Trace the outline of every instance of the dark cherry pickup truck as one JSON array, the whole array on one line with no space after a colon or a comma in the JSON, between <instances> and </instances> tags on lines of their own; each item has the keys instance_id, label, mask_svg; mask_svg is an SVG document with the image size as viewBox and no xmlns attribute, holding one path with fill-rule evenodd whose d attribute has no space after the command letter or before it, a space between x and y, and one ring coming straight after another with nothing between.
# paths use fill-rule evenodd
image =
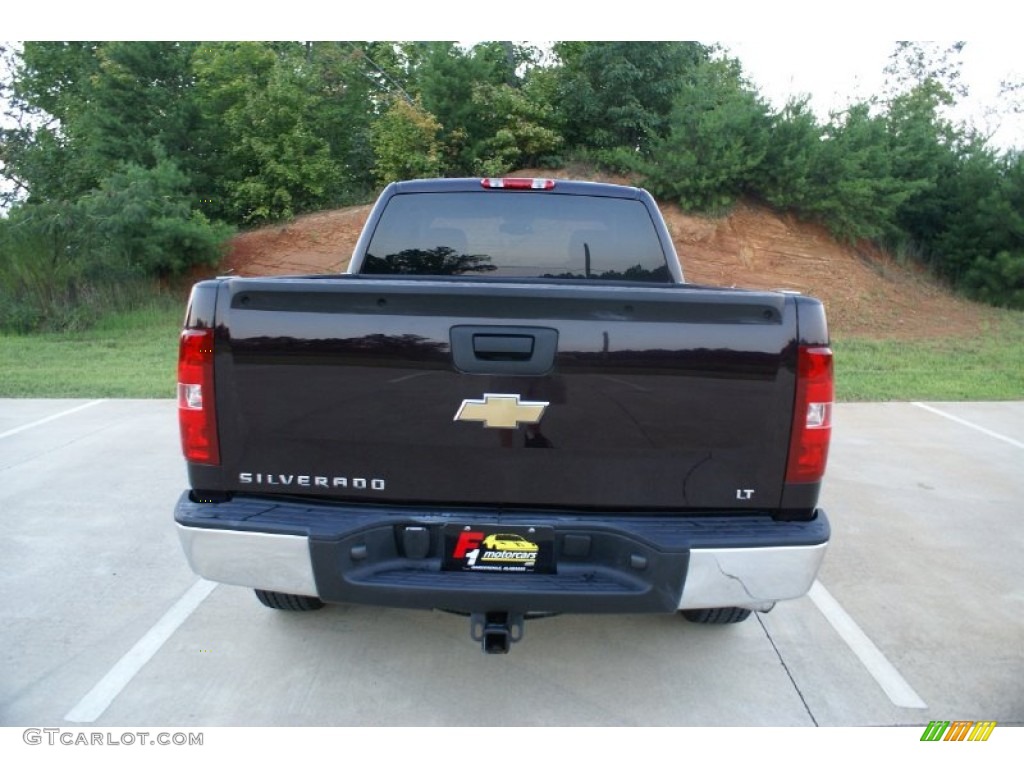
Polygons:
<instances>
[{"instance_id":1,"label":"dark cherry pickup truck","mask_svg":"<svg viewBox=\"0 0 1024 768\"><path fill-rule=\"evenodd\" d=\"M817 502L828 452L833 394L832 361L824 309L816 299L783 292L756 292L687 284L657 205L642 189L597 183L510 178L408 181L387 186L373 209L345 274L266 278L225 278L200 282L193 288L180 345L178 400L183 447L190 484L174 510L180 538L192 569L206 579L250 587L267 607L307 611L334 602L452 611L470 616L471 635L487 652L503 653L522 636L524 618L567 612L678 612L691 621L725 625L806 593L816 576L831 533Z\"/></svg>"}]
</instances>

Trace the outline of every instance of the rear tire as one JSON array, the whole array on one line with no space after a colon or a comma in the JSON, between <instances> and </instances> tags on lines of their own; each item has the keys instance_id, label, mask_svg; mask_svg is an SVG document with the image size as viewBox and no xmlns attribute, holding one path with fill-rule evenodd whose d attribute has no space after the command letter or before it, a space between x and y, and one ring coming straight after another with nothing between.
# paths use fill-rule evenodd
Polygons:
<instances>
[{"instance_id":1,"label":"rear tire","mask_svg":"<svg viewBox=\"0 0 1024 768\"><path fill-rule=\"evenodd\" d=\"M270 608L281 610L303 612L318 610L324 607L324 603L316 597L283 593L256 589L255 592L257 597L262 604Z\"/></svg>"},{"instance_id":2,"label":"rear tire","mask_svg":"<svg viewBox=\"0 0 1024 768\"><path fill-rule=\"evenodd\" d=\"M685 619L694 623L718 625L738 623L747 619L751 615L752 610L736 607L724 607L722 608L688 609L679 611Z\"/></svg>"}]
</instances>

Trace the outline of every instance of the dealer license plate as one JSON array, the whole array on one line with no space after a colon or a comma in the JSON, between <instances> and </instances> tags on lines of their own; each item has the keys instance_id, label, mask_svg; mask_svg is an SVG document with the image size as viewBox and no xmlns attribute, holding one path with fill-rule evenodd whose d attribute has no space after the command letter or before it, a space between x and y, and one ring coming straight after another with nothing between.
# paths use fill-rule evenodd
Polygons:
<instances>
[{"instance_id":1,"label":"dealer license plate","mask_svg":"<svg viewBox=\"0 0 1024 768\"><path fill-rule=\"evenodd\" d=\"M554 528L541 526L508 526L449 524L443 530L445 546L443 565L443 570L509 573L555 573Z\"/></svg>"}]
</instances>

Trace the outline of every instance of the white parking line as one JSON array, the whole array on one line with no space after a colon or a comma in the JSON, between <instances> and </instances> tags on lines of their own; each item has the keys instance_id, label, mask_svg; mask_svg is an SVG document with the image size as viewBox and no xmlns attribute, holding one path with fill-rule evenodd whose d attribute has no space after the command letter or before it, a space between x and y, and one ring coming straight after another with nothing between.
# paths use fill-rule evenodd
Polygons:
<instances>
[{"instance_id":1,"label":"white parking line","mask_svg":"<svg viewBox=\"0 0 1024 768\"><path fill-rule=\"evenodd\" d=\"M928 708L925 703L875 645L824 587L820 582L815 581L807 595L856 656L894 704L899 707L921 709Z\"/></svg>"},{"instance_id":2,"label":"white parking line","mask_svg":"<svg viewBox=\"0 0 1024 768\"><path fill-rule=\"evenodd\" d=\"M913 402L910 404L975 430L1019 448L1024 448L1024 443L1008 437L938 409L920 402Z\"/></svg>"},{"instance_id":3,"label":"white parking line","mask_svg":"<svg viewBox=\"0 0 1024 768\"><path fill-rule=\"evenodd\" d=\"M0 439L6 438L35 427L99 404L105 402L105 399L98 399L72 408L16 428L0 433Z\"/></svg>"},{"instance_id":4,"label":"white parking line","mask_svg":"<svg viewBox=\"0 0 1024 768\"><path fill-rule=\"evenodd\" d=\"M164 615L65 716L65 720L78 723L91 723L98 719L119 694L142 668L216 587L217 583L200 579Z\"/></svg>"}]
</instances>

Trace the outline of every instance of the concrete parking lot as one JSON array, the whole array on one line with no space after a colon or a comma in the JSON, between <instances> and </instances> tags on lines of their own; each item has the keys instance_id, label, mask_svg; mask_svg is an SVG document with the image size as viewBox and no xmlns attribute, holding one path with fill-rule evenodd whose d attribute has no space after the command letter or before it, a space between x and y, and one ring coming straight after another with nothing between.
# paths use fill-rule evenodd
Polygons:
<instances>
[{"instance_id":1,"label":"concrete parking lot","mask_svg":"<svg viewBox=\"0 0 1024 768\"><path fill-rule=\"evenodd\" d=\"M507 656L485 656L471 640L466 619L443 613L335 605L311 614L286 614L263 608L248 589L204 583L191 573L181 552L170 515L187 478L179 454L173 401L0 400L0 725L35 726L238 725L921 725L933 720L997 720L1001 726L1024 723L1024 403L843 404L837 407L833 449L822 503L833 523L833 543L812 594L730 627L691 625L674 616L565 616L527 622L525 639Z\"/></svg>"}]
</instances>

